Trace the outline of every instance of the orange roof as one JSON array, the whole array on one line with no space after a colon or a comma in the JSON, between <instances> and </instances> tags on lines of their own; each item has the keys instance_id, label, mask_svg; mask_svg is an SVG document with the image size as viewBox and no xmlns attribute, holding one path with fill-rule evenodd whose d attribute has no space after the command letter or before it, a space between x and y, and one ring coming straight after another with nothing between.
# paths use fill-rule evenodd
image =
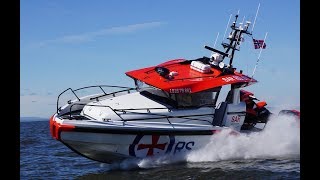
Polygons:
<instances>
[{"instance_id":1,"label":"orange roof","mask_svg":"<svg viewBox=\"0 0 320 180\"><path fill-rule=\"evenodd\" d=\"M222 70L218 68L211 67L211 72L207 73L202 73L190 68L190 64L187 60L183 59L176 59L168 61L157 66L153 66L136 70L126 72L126 75L132 78L137 79L150 85L171 93L194 93L230 84L236 84L238 83L244 86L248 86L258 81L238 72L234 71L234 73L223 74ZM157 67L163 67L169 70L169 72L177 72L177 75L164 77L160 75L155 69Z\"/></svg>"}]
</instances>

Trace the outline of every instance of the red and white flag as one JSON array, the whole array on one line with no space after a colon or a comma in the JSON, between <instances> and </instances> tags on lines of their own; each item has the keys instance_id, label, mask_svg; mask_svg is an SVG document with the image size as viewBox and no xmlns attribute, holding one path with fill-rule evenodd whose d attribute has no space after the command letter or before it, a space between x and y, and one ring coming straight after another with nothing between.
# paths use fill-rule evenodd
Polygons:
<instances>
[{"instance_id":1,"label":"red and white flag","mask_svg":"<svg viewBox=\"0 0 320 180\"><path fill-rule=\"evenodd\" d=\"M260 49L261 48L265 49L266 48L266 44L265 44L264 40L261 40L253 39L254 47L256 49Z\"/></svg>"}]
</instances>

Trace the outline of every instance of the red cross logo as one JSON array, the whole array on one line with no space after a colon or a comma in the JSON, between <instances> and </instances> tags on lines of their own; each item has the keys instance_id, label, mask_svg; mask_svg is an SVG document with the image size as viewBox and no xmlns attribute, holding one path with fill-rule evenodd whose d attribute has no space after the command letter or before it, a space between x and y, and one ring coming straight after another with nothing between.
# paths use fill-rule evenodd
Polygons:
<instances>
[{"instance_id":1,"label":"red cross logo","mask_svg":"<svg viewBox=\"0 0 320 180\"><path fill-rule=\"evenodd\" d=\"M152 156L153 154L153 152L154 148L155 148L163 150L165 149L167 143L159 144L158 145L158 141L160 137L159 135L152 135L152 144L139 144L137 150L145 149L148 148L148 151L147 156Z\"/></svg>"}]
</instances>

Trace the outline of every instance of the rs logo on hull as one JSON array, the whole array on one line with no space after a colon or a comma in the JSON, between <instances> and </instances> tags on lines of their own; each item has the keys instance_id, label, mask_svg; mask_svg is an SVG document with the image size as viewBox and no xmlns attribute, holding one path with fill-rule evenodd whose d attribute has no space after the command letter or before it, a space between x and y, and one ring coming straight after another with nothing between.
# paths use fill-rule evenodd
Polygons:
<instances>
[{"instance_id":1,"label":"rs logo on hull","mask_svg":"<svg viewBox=\"0 0 320 180\"><path fill-rule=\"evenodd\" d=\"M195 143L194 141L187 142L181 141L175 143L175 137L172 135L165 136L155 135L137 135L134 140L132 144L129 147L129 155L136 157L144 157L156 155L170 154L171 152L174 154L181 152L185 150L190 150L194 147Z\"/></svg>"}]
</instances>

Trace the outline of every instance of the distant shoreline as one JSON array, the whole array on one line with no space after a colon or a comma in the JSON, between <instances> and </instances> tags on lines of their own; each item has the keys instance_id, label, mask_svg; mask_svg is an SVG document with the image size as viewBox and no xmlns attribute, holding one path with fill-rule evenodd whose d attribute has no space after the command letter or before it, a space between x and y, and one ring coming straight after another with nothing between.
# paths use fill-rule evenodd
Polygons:
<instances>
[{"instance_id":1,"label":"distant shoreline","mask_svg":"<svg viewBox=\"0 0 320 180\"><path fill-rule=\"evenodd\" d=\"M49 121L49 118L34 117L20 117L20 122L28 122L43 121Z\"/></svg>"}]
</instances>

